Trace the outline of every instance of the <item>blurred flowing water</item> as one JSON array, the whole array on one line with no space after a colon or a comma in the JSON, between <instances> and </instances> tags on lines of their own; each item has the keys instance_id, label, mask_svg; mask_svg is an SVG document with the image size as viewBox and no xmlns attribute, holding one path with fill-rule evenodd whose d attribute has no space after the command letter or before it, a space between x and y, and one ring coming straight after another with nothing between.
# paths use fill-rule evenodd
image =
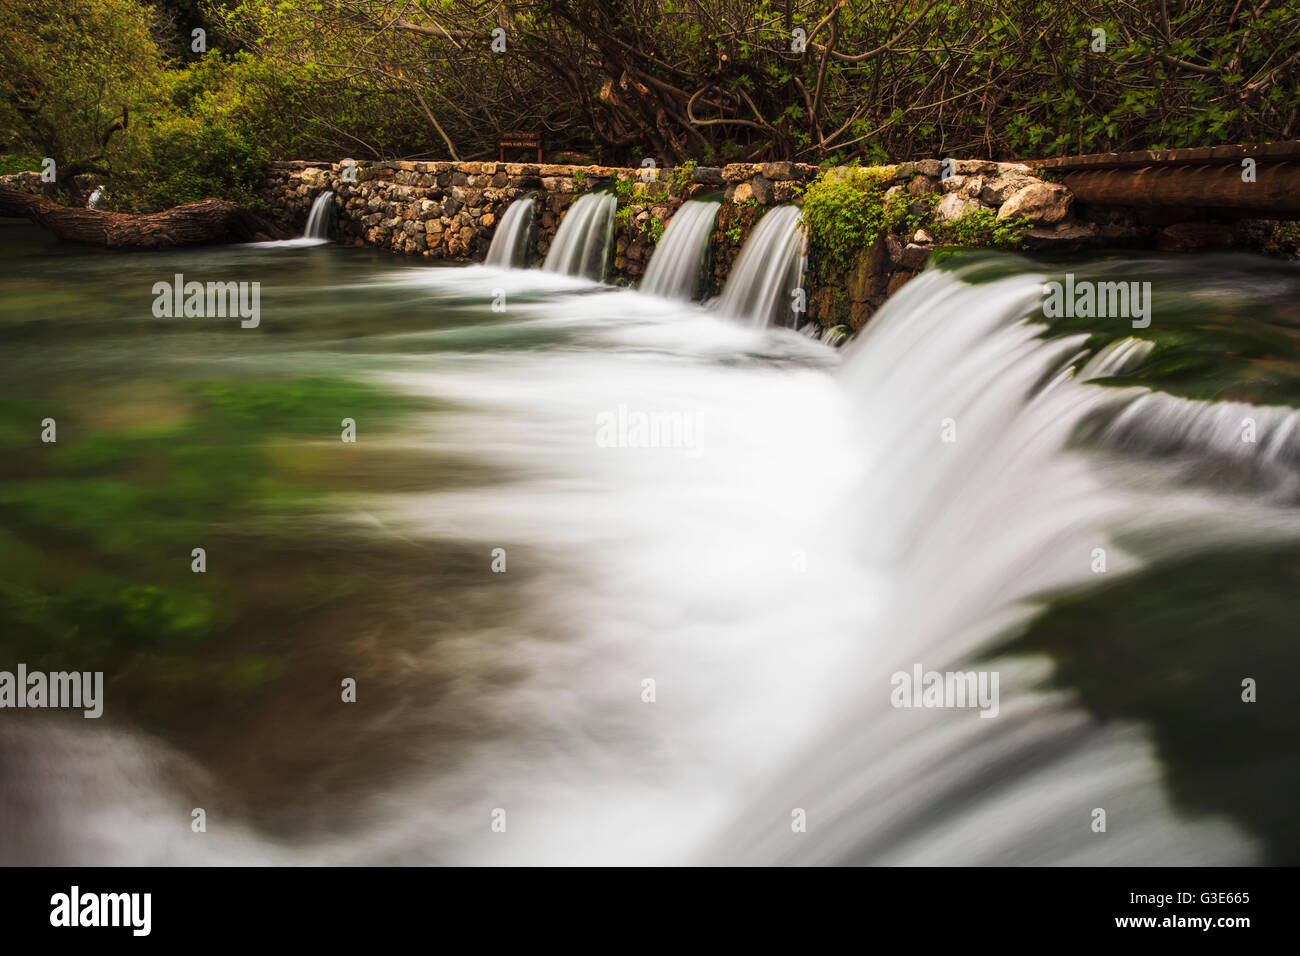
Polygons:
<instances>
[{"instance_id":1,"label":"blurred flowing water","mask_svg":"<svg viewBox=\"0 0 1300 956\"><path fill-rule=\"evenodd\" d=\"M1044 279L1064 268L1002 255L969 256L934 267L905 287L845 350L666 300L547 271L415 266L371 250L274 244L149 255L96 255L49 244L27 226L0 226L2 384L0 664L106 670L106 716L96 722L45 713L0 711L0 861L96 863L1245 863L1295 859L1296 835L1285 800L1296 780L1295 709L1271 678L1296 661L1291 638L1300 523L1296 508L1297 270L1247 258L1090 260L1068 266L1087 275L1141 275L1157 284L1152 328L1137 332L1118 320L1032 324ZM260 281L262 321L153 318L151 287L178 274L200 281ZM924 669L998 671L1000 713L891 707L892 673ZM1233 421L1254 418L1258 441L1244 451ZM38 443L45 415L59 417L58 446ZM1259 703L1240 702L1242 677L1260 680ZM208 571L190 573L190 548L206 546ZM1108 810L1108 832L1091 832L1093 808ZM207 833L191 833L191 811L207 810ZM357 680L357 702L340 701L342 679ZM357 443L340 442L342 419L354 419Z\"/></svg>"}]
</instances>

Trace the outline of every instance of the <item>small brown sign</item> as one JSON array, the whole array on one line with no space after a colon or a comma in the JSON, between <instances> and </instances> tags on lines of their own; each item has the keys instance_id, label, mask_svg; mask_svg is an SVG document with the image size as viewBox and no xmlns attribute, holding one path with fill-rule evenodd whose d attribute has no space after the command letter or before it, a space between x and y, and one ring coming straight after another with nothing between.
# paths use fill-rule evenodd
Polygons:
<instances>
[{"instance_id":1,"label":"small brown sign","mask_svg":"<svg viewBox=\"0 0 1300 956\"><path fill-rule=\"evenodd\" d=\"M543 147L542 133L537 131L527 132L504 132L499 135L498 144L499 161L506 162L506 150L535 149L538 163L542 163Z\"/></svg>"}]
</instances>

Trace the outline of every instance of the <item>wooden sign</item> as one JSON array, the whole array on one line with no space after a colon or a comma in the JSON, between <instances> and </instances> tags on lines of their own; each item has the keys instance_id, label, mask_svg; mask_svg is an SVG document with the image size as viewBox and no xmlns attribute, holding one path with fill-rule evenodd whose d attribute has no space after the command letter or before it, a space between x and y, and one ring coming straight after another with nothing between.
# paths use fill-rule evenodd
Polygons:
<instances>
[{"instance_id":1,"label":"wooden sign","mask_svg":"<svg viewBox=\"0 0 1300 956\"><path fill-rule=\"evenodd\" d=\"M500 134L498 142L499 161L506 162L506 150L535 149L538 163L542 162L543 147L542 140L542 132L504 132Z\"/></svg>"}]
</instances>

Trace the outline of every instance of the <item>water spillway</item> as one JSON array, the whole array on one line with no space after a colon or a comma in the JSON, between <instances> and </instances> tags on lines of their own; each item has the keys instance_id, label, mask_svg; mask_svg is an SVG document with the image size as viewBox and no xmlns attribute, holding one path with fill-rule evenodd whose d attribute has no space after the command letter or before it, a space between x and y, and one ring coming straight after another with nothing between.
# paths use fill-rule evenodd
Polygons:
<instances>
[{"instance_id":1,"label":"water spillway","mask_svg":"<svg viewBox=\"0 0 1300 956\"><path fill-rule=\"evenodd\" d=\"M334 192L326 191L316 198L310 210L303 236L304 239L327 240L333 211L333 204Z\"/></svg>"},{"instance_id":2,"label":"water spillway","mask_svg":"<svg viewBox=\"0 0 1300 956\"><path fill-rule=\"evenodd\" d=\"M498 225L485 261L485 265L507 268L518 268L524 265L534 218L535 200L530 196L516 200L509 206Z\"/></svg>"},{"instance_id":3,"label":"water spillway","mask_svg":"<svg viewBox=\"0 0 1300 956\"><path fill-rule=\"evenodd\" d=\"M696 200L689 200L680 207L667 226L650 261L639 288L644 293L668 298L688 300L695 296L720 203Z\"/></svg>"},{"instance_id":4,"label":"water spillway","mask_svg":"<svg viewBox=\"0 0 1300 956\"><path fill-rule=\"evenodd\" d=\"M778 206L763 215L745 243L727 280L717 306L718 312L724 316L762 328L774 325L796 326L802 314L793 308L804 267L803 244L799 209L794 206Z\"/></svg>"},{"instance_id":5,"label":"water spillway","mask_svg":"<svg viewBox=\"0 0 1300 956\"><path fill-rule=\"evenodd\" d=\"M577 199L564 215L542 267L548 271L599 281L604 279L612 246L613 224L618 197L605 191L585 194Z\"/></svg>"}]
</instances>

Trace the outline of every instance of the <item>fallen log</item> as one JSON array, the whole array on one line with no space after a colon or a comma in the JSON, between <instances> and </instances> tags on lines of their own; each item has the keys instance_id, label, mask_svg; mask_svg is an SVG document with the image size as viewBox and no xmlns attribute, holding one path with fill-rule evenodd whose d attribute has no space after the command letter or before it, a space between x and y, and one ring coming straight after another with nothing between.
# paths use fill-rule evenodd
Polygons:
<instances>
[{"instance_id":1,"label":"fallen log","mask_svg":"<svg viewBox=\"0 0 1300 956\"><path fill-rule=\"evenodd\" d=\"M159 212L135 215L61 205L47 198L7 187L0 187L0 216L26 218L64 240L113 249L159 249L192 244L246 242L290 237L283 229L234 202L215 199L207 199L174 207Z\"/></svg>"}]
</instances>

